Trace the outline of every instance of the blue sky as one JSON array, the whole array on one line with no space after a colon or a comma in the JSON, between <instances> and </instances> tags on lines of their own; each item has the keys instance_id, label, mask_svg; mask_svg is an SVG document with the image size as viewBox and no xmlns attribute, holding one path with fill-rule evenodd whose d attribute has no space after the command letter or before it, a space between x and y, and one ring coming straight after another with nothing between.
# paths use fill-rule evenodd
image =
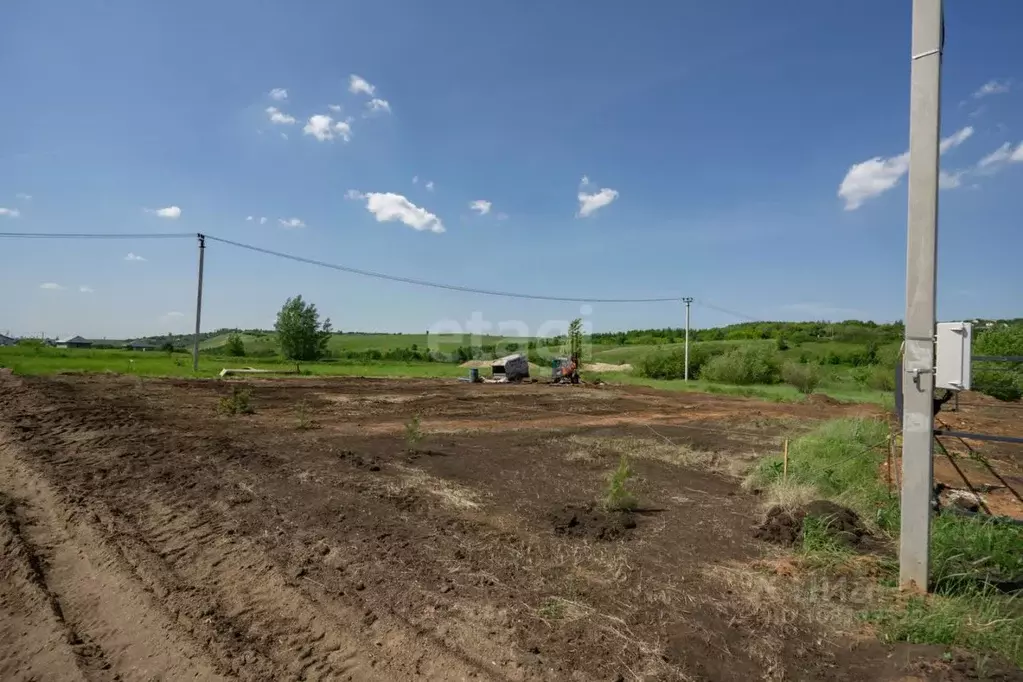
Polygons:
<instances>
[{"instance_id":1,"label":"blue sky","mask_svg":"<svg viewBox=\"0 0 1023 682\"><path fill-rule=\"evenodd\" d=\"M457 284L551 295L619 298L687 295L758 319L901 319L904 305L910 0L842 3L815 0L635 3L608 0L500 3L474 0L329 2L10 1L0 7L0 231L199 232L359 268ZM1023 74L1023 3L946 1L943 113L945 191L941 191L939 317L1020 316L1023 183ZM0 332L117 337L191 329L197 256L193 240L56 241L0 240ZM420 332L449 320L521 321L532 334L544 322L578 316L580 305L485 297L362 278L210 243L207 253L203 327L269 327L285 297L301 293L342 329ZM598 330L682 324L682 304L593 305L585 317ZM694 326L712 326L741 320L696 304Z\"/></svg>"}]
</instances>

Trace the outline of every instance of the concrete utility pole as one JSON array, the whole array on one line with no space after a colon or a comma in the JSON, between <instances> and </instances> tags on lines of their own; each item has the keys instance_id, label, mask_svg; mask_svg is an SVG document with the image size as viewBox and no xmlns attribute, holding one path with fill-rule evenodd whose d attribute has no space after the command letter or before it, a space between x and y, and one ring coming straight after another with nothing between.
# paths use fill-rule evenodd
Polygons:
<instances>
[{"instance_id":1,"label":"concrete utility pole","mask_svg":"<svg viewBox=\"0 0 1023 682\"><path fill-rule=\"evenodd\" d=\"M198 371L199 359L199 352L202 299L205 238L204 234L197 234L199 251L198 270L197 299L196 304L195 327L193 343L193 371Z\"/></svg>"},{"instance_id":2,"label":"concrete utility pole","mask_svg":"<svg viewBox=\"0 0 1023 682\"><path fill-rule=\"evenodd\" d=\"M685 303L686 309L685 343L684 348L684 379L687 383L689 379L689 343L690 321L690 307L694 299L691 297L685 297L681 300Z\"/></svg>"},{"instance_id":3,"label":"concrete utility pole","mask_svg":"<svg viewBox=\"0 0 1023 682\"><path fill-rule=\"evenodd\" d=\"M942 0L913 0L908 207L907 271L903 400L903 432L900 552L900 583L902 587L924 591L928 589L931 504L933 489L933 404L935 332L936 263L940 127L940 86L943 21Z\"/></svg>"}]
</instances>

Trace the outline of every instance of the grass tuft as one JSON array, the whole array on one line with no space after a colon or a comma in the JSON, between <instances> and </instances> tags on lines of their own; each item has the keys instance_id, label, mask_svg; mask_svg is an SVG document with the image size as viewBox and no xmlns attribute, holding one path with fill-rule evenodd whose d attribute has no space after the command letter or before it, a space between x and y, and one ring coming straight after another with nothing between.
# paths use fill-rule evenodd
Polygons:
<instances>
[{"instance_id":1,"label":"grass tuft","mask_svg":"<svg viewBox=\"0 0 1023 682\"><path fill-rule=\"evenodd\" d=\"M404 437L409 450L415 450L424 437L421 426L421 421L418 414L414 414L405 425L405 433Z\"/></svg>"},{"instance_id":2,"label":"grass tuft","mask_svg":"<svg viewBox=\"0 0 1023 682\"><path fill-rule=\"evenodd\" d=\"M628 482L635 475L626 456L621 455L617 469L612 474L610 478L604 501L604 506L607 511L630 511L635 509L639 503L636 498L628 489Z\"/></svg>"},{"instance_id":3,"label":"grass tuft","mask_svg":"<svg viewBox=\"0 0 1023 682\"><path fill-rule=\"evenodd\" d=\"M218 412L228 415L253 414L255 410L251 403L250 396L250 392L237 386L233 386L231 396L226 396L221 398L218 404Z\"/></svg>"}]
</instances>

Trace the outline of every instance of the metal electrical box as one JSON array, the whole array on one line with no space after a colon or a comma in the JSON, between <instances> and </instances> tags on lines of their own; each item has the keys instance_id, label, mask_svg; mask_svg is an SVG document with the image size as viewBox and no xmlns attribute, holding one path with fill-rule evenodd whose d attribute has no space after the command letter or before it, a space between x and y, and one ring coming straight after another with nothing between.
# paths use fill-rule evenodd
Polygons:
<instances>
[{"instance_id":1,"label":"metal electrical box","mask_svg":"<svg viewBox=\"0 0 1023 682\"><path fill-rule=\"evenodd\" d=\"M937 323L936 349L935 387L953 390L969 390L971 386L971 365L972 323L966 322Z\"/></svg>"}]
</instances>

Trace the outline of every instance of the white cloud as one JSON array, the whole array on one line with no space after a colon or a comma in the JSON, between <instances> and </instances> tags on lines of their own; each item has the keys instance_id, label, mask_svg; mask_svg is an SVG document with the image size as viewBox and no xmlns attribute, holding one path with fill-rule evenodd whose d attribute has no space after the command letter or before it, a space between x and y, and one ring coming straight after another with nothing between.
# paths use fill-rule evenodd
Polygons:
<instances>
[{"instance_id":1,"label":"white cloud","mask_svg":"<svg viewBox=\"0 0 1023 682\"><path fill-rule=\"evenodd\" d=\"M142 261L146 261L146 258L136 254L129 252L124 260L137 262Z\"/></svg>"},{"instance_id":2,"label":"white cloud","mask_svg":"<svg viewBox=\"0 0 1023 682\"><path fill-rule=\"evenodd\" d=\"M418 184L419 179L418 175L414 176L413 175L412 182L414 184Z\"/></svg>"},{"instance_id":3,"label":"white cloud","mask_svg":"<svg viewBox=\"0 0 1023 682\"><path fill-rule=\"evenodd\" d=\"M367 103L366 108L372 113L378 113L380 112L391 113L391 106L387 100L376 98L374 98Z\"/></svg>"},{"instance_id":4,"label":"white cloud","mask_svg":"<svg viewBox=\"0 0 1023 682\"><path fill-rule=\"evenodd\" d=\"M878 156L850 167L839 187L838 196L845 201L845 211L857 210L865 202L895 187L909 170L909 151L894 157L888 158ZM974 130L970 125L939 141L939 150L942 154L960 145L973 135Z\"/></svg>"},{"instance_id":5,"label":"white cloud","mask_svg":"<svg viewBox=\"0 0 1023 682\"><path fill-rule=\"evenodd\" d=\"M580 185L581 187L585 187L589 185L590 184L590 180L587 175L583 175L580 181Z\"/></svg>"},{"instance_id":6,"label":"white cloud","mask_svg":"<svg viewBox=\"0 0 1023 682\"><path fill-rule=\"evenodd\" d=\"M267 220L267 218L265 217L260 217L259 221L260 225L262 225L266 224Z\"/></svg>"},{"instance_id":7,"label":"white cloud","mask_svg":"<svg viewBox=\"0 0 1023 682\"><path fill-rule=\"evenodd\" d=\"M1008 161L1012 154L1011 143L1006 142L993 152L987 155L978 161L977 166L979 169L983 169L1002 164Z\"/></svg>"},{"instance_id":8,"label":"white cloud","mask_svg":"<svg viewBox=\"0 0 1023 682\"><path fill-rule=\"evenodd\" d=\"M508 219L509 215L508 214L503 212L500 212L496 214L495 218L500 221L504 221Z\"/></svg>"},{"instance_id":9,"label":"white cloud","mask_svg":"<svg viewBox=\"0 0 1023 682\"><path fill-rule=\"evenodd\" d=\"M944 171L940 171L939 178L939 188L944 189L955 189L961 187L963 177L966 173L966 171L961 170L951 173Z\"/></svg>"},{"instance_id":10,"label":"white cloud","mask_svg":"<svg viewBox=\"0 0 1023 682\"><path fill-rule=\"evenodd\" d=\"M362 199L365 195L361 192L357 190L353 189L348 189L344 195L346 199L353 200Z\"/></svg>"},{"instance_id":11,"label":"white cloud","mask_svg":"<svg viewBox=\"0 0 1023 682\"><path fill-rule=\"evenodd\" d=\"M345 143L351 140L351 131L350 120L335 122L331 116L323 114L318 114L310 117L307 123L303 129L303 133L307 135L311 135L320 141L332 141L336 137L340 137Z\"/></svg>"},{"instance_id":12,"label":"white cloud","mask_svg":"<svg viewBox=\"0 0 1023 682\"><path fill-rule=\"evenodd\" d=\"M12 218L18 218L20 215L20 211L17 209L12 209L0 207L0 216L6 216Z\"/></svg>"},{"instance_id":13,"label":"white cloud","mask_svg":"<svg viewBox=\"0 0 1023 682\"><path fill-rule=\"evenodd\" d=\"M80 285L78 290L82 293L94 293L94 289L86 285Z\"/></svg>"},{"instance_id":14,"label":"white cloud","mask_svg":"<svg viewBox=\"0 0 1023 682\"><path fill-rule=\"evenodd\" d=\"M177 219L181 216L182 210L177 206L171 206L157 209L143 209L148 213L153 214L159 217L169 219Z\"/></svg>"},{"instance_id":15,"label":"white cloud","mask_svg":"<svg viewBox=\"0 0 1023 682\"><path fill-rule=\"evenodd\" d=\"M967 126L940 141L939 150L942 155L951 149L960 145L973 135L974 131L973 126Z\"/></svg>"},{"instance_id":16,"label":"white cloud","mask_svg":"<svg viewBox=\"0 0 1023 682\"><path fill-rule=\"evenodd\" d=\"M374 214L378 222L387 222L398 221L418 231L428 231L436 233L444 233L445 229L440 218L427 210L415 205L404 196L393 193L378 193L372 192L363 194L350 190L346 197L366 199L366 209Z\"/></svg>"},{"instance_id":17,"label":"white cloud","mask_svg":"<svg viewBox=\"0 0 1023 682\"><path fill-rule=\"evenodd\" d=\"M490 201L480 199L470 202L469 207L470 209L478 212L482 216L490 212L492 205Z\"/></svg>"},{"instance_id":18,"label":"white cloud","mask_svg":"<svg viewBox=\"0 0 1023 682\"><path fill-rule=\"evenodd\" d=\"M1023 142L1014 148L1012 143L1006 142L997 149L979 160L977 164L977 169L979 173L986 174L993 174L999 171L1007 164L1017 162L1023 162Z\"/></svg>"},{"instance_id":19,"label":"white cloud","mask_svg":"<svg viewBox=\"0 0 1023 682\"><path fill-rule=\"evenodd\" d=\"M288 219L280 218L278 222L283 226L289 228L302 228L307 226L301 219L297 218L292 218Z\"/></svg>"},{"instance_id":20,"label":"white cloud","mask_svg":"<svg viewBox=\"0 0 1023 682\"><path fill-rule=\"evenodd\" d=\"M599 209L610 204L618 198L618 191L610 188L602 188L598 191L591 194L582 191L578 192L579 209L577 213L578 217L586 217L592 214Z\"/></svg>"},{"instance_id":21,"label":"white cloud","mask_svg":"<svg viewBox=\"0 0 1023 682\"><path fill-rule=\"evenodd\" d=\"M375 87L363 78L355 74L350 75L349 91L354 94L365 94L372 97L375 93Z\"/></svg>"},{"instance_id":22,"label":"white cloud","mask_svg":"<svg viewBox=\"0 0 1023 682\"><path fill-rule=\"evenodd\" d=\"M328 109L336 113L340 113L343 109L342 105L336 104L329 104Z\"/></svg>"},{"instance_id":23,"label":"white cloud","mask_svg":"<svg viewBox=\"0 0 1023 682\"><path fill-rule=\"evenodd\" d=\"M270 121L275 124L282 124L287 125L294 124L297 120L292 116L280 111L277 107L271 106L266 108L266 112L269 116Z\"/></svg>"},{"instance_id":24,"label":"white cloud","mask_svg":"<svg viewBox=\"0 0 1023 682\"><path fill-rule=\"evenodd\" d=\"M425 188L429 191L434 191L434 187L435 187L434 183L431 179L431 181L427 181L425 184Z\"/></svg>"},{"instance_id":25,"label":"white cloud","mask_svg":"<svg viewBox=\"0 0 1023 682\"><path fill-rule=\"evenodd\" d=\"M165 317L184 317L184 313L176 311L173 311L166 313Z\"/></svg>"},{"instance_id":26,"label":"white cloud","mask_svg":"<svg viewBox=\"0 0 1023 682\"><path fill-rule=\"evenodd\" d=\"M979 88L972 96L975 99L979 99L991 95L1007 93L1010 89L1010 82L1008 81L1000 82L996 80L991 80Z\"/></svg>"},{"instance_id":27,"label":"white cloud","mask_svg":"<svg viewBox=\"0 0 1023 682\"><path fill-rule=\"evenodd\" d=\"M254 220L254 217L250 215L251 216L247 216L245 220L248 222L250 222Z\"/></svg>"},{"instance_id":28,"label":"white cloud","mask_svg":"<svg viewBox=\"0 0 1023 682\"><path fill-rule=\"evenodd\" d=\"M274 100L278 101L282 101L288 99L288 93L287 89L283 88L273 88L269 93L269 97Z\"/></svg>"},{"instance_id":29,"label":"white cloud","mask_svg":"<svg viewBox=\"0 0 1023 682\"><path fill-rule=\"evenodd\" d=\"M16 194L16 198L21 199L19 200L29 201L33 198L31 194L23 193L20 192Z\"/></svg>"},{"instance_id":30,"label":"white cloud","mask_svg":"<svg viewBox=\"0 0 1023 682\"><path fill-rule=\"evenodd\" d=\"M50 290L61 290L65 288L57 283L51 282L41 283L40 287L41 289Z\"/></svg>"}]
</instances>

